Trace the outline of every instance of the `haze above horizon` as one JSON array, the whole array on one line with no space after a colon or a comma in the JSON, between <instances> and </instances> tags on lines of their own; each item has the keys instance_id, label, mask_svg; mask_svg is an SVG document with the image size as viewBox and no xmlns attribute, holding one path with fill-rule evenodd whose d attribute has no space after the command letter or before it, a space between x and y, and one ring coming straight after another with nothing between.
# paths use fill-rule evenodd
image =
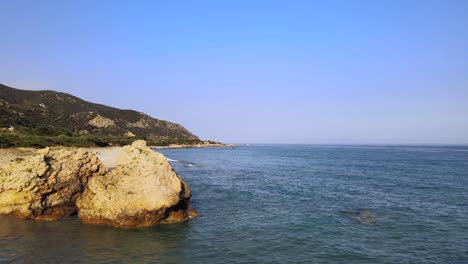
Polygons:
<instances>
[{"instance_id":1,"label":"haze above horizon","mask_svg":"<svg viewBox=\"0 0 468 264\"><path fill-rule=\"evenodd\" d=\"M378 144L468 144L468 1L257 1L0 1L2 13L0 52L0 83L20 89L53 90L69 93L86 100L120 108L142 111L156 118L179 123L202 138L230 143Z\"/></svg>"}]
</instances>

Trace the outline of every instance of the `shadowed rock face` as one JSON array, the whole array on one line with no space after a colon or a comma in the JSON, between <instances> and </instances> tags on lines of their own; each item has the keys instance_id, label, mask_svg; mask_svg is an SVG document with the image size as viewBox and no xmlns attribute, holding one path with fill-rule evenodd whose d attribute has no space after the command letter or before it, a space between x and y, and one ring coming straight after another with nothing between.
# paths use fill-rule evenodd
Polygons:
<instances>
[{"instance_id":1,"label":"shadowed rock face","mask_svg":"<svg viewBox=\"0 0 468 264\"><path fill-rule=\"evenodd\" d=\"M77 197L81 194L90 177L105 175L106 170L96 156L89 152L81 150L61 150L51 151L47 148L37 152L34 156L23 160L18 160L4 166L0 170L0 214L14 215L20 218L29 219L54 220L67 216L76 212L75 201Z\"/></svg>"},{"instance_id":2,"label":"shadowed rock face","mask_svg":"<svg viewBox=\"0 0 468 264\"><path fill-rule=\"evenodd\" d=\"M195 216L196 212L190 209L190 203L191 191L187 185L174 171L164 156L149 149L144 141L139 140L134 142L131 146L125 146L122 153L118 156L116 167L109 172L105 177L94 177L90 179L82 195L77 201L78 215L81 221L87 223L111 225L117 227L135 227L150 226L160 223L166 223L183 221Z\"/></svg>"},{"instance_id":3,"label":"shadowed rock face","mask_svg":"<svg viewBox=\"0 0 468 264\"><path fill-rule=\"evenodd\" d=\"M342 210L338 213L349 218L359 223L365 224L374 223L377 221L377 212L371 209L366 209L358 208L356 209L348 209Z\"/></svg>"}]
</instances>

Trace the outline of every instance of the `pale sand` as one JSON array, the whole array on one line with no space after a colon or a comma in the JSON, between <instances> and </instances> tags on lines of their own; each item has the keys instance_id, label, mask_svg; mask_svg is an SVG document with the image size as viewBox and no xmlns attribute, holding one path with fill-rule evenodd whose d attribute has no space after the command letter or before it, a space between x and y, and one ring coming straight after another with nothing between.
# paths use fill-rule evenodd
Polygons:
<instances>
[{"instance_id":1,"label":"pale sand","mask_svg":"<svg viewBox=\"0 0 468 264\"><path fill-rule=\"evenodd\" d=\"M116 167L116 163L117 157L123 149L122 147L108 147L106 148L94 148L88 149L92 152L101 160L105 167L110 168Z\"/></svg>"},{"instance_id":2,"label":"pale sand","mask_svg":"<svg viewBox=\"0 0 468 264\"><path fill-rule=\"evenodd\" d=\"M7 149L0 149L0 166L2 166L15 160L16 159L23 159L34 154L37 150L38 149L28 148L9 148Z\"/></svg>"}]
</instances>

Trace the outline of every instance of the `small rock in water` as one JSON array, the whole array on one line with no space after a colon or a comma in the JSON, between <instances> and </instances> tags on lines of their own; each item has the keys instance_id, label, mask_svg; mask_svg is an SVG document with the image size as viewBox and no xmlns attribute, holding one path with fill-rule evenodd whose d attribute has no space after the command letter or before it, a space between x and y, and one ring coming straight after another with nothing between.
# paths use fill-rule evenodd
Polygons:
<instances>
[{"instance_id":1,"label":"small rock in water","mask_svg":"<svg viewBox=\"0 0 468 264\"><path fill-rule=\"evenodd\" d=\"M355 209L349 209L341 210L339 213L353 220L363 224L374 223L377 221L377 215L376 211L371 209L366 209L359 208Z\"/></svg>"},{"instance_id":2,"label":"small rock in water","mask_svg":"<svg viewBox=\"0 0 468 264\"><path fill-rule=\"evenodd\" d=\"M198 216L198 214L195 210L191 209L192 210L188 210L187 213L187 214L190 219L194 218Z\"/></svg>"}]
</instances>

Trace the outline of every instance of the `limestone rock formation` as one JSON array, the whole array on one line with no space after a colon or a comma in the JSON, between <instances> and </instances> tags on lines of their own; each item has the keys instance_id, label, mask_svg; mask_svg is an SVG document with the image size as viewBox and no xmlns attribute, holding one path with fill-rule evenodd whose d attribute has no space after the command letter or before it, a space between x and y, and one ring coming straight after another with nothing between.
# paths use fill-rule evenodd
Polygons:
<instances>
[{"instance_id":1,"label":"limestone rock formation","mask_svg":"<svg viewBox=\"0 0 468 264\"><path fill-rule=\"evenodd\" d=\"M76 212L75 200L82 192L90 177L105 175L106 170L97 157L91 153L83 150L68 150L64 149L51 151L47 148L37 152L35 155L24 160L20 159L4 166L0 170L0 214L14 215L20 218L50 220L58 219Z\"/></svg>"},{"instance_id":2,"label":"limestone rock formation","mask_svg":"<svg viewBox=\"0 0 468 264\"><path fill-rule=\"evenodd\" d=\"M153 151L147 147L145 141L137 140L130 146L125 146L118 157L116 165L105 177L94 177L90 179L83 193L77 200L76 204L80 220L86 223L106 224L118 227L132 227L151 226L158 223L164 223L182 221L196 216L196 212L190 209L190 203L191 191L187 185L174 171L165 157L161 154Z\"/></svg>"},{"instance_id":3,"label":"limestone rock formation","mask_svg":"<svg viewBox=\"0 0 468 264\"><path fill-rule=\"evenodd\" d=\"M91 119L88 123L89 124L96 127L101 128L105 128L113 126L115 126L115 122L111 119L104 117L98 114L95 118Z\"/></svg>"}]
</instances>

